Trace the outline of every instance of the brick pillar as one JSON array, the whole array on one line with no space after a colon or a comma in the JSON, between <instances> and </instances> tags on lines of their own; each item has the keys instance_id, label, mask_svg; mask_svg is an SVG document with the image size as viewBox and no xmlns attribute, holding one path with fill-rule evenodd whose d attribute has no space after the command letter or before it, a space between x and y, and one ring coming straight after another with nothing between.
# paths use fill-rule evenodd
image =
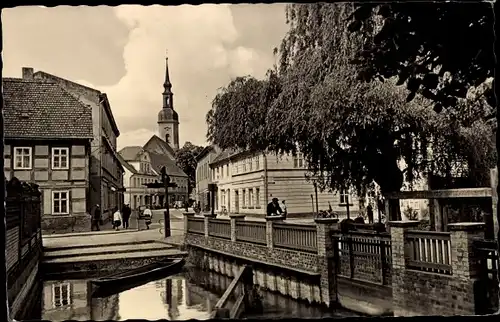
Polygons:
<instances>
[{"instance_id":1,"label":"brick pillar","mask_svg":"<svg viewBox=\"0 0 500 322\"><path fill-rule=\"evenodd\" d=\"M205 238L208 238L209 236L209 219L211 218L215 218L216 216L215 214L213 215L209 213L205 214L204 215L204 232Z\"/></svg>"},{"instance_id":2,"label":"brick pillar","mask_svg":"<svg viewBox=\"0 0 500 322\"><path fill-rule=\"evenodd\" d=\"M267 247L269 248L273 248L273 222L282 222L286 218L283 216L267 216L265 217L266 221L266 237Z\"/></svg>"},{"instance_id":3,"label":"brick pillar","mask_svg":"<svg viewBox=\"0 0 500 322\"><path fill-rule=\"evenodd\" d=\"M452 311L447 315L471 315L476 314L476 307L479 308L484 301L484 288L481 284L479 277L480 272L479 259L480 254L474 251L473 242L474 238L484 238L485 223L474 223L456 223L447 225L450 231L451 261L453 281L453 287L452 291L455 295L457 299L455 303L452 303Z\"/></svg>"},{"instance_id":4,"label":"brick pillar","mask_svg":"<svg viewBox=\"0 0 500 322\"><path fill-rule=\"evenodd\" d=\"M406 315L406 280L405 278L406 262L407 255L405 253L405 249L408 247L405 239L405 231L415 229L418 225L420 221L390 221L389 223L391 238L392 264L392 281L393 303L394 316L405 316Z\"/></svg>"},{"instance_id":5,"label":"brick pillar","mask_svg":"<svg viewBox=\"0 0 500 322\"><path fill-rule=\"evenodd\" d=\"M231 240L232 242L236 242L238 240L236 239L237 233L237 229L236 225L237 221L240 221L245 219L245 215L243 214L230 214L229 217L230 217L231 235Z\"/></svg>"},{"instance_id":6,"label":"brick pillar","mask_svg":"<svg viewBox=\"0 0 500 322\"><path fill-rule=\"evenodd\" d=\"M474 251L473 246L473 238L484 238L485 223L475 223L471 222L469 223L455 223L447 225L450 231L451 257L452 274L456 278L469 280L478 277L479 271L478 272L479 266L478 267L479 260L477 252Z\"/></svg>"},{"instance_id":7,"label":"brick pillar","mask_svg":"<svg viewBox=\"0 0 500 322\"><path fill-rule=\"evenodd\" d=\"M183 212L184 218L183 217L184 221L184 235L187 235L188 231L188 219L194 217L194 215L196 214L192 213L185 212L184 214Z\"/></svg>"},{"instance_id":8,"label":"brick pillar","mask_svg":"<svg viewBox=\"0 0 500 322\"><path fill-rule=\"evenodd\" d=\"M318 263L318 270L320 274L320 283L321 301L329 307L332 307L337 301L336 267L335 262L336 258L335 254L336 246L330 235L331 231L339 228L338 225L338 219L334 218L318 218L315 219L317 231Z\"/></svg>"}]
</instances>

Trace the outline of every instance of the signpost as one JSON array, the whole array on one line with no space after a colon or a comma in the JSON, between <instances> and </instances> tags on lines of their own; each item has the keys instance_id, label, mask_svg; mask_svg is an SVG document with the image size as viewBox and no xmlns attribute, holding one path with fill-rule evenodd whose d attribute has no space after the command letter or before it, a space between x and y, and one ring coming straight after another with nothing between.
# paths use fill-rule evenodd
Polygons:
<instances>
[{"instance_id":1,"label":"signpost","mask_svg":"<svg viewBox=\"0 0 500 322\"><path fill-rule=\"evenodd\" d=\"M150 188L165 188L165 201L166 209L164 212L165 238L166 238L171 236L170 223L169 201L168 194L168 188L171 187L173 188L178 186L176 183L171 183L169 175L166 172L166 168L162 166L161 171L161 183L156 181L155 183L148 183L144 185Z\"/></svg>"}]
</instances>

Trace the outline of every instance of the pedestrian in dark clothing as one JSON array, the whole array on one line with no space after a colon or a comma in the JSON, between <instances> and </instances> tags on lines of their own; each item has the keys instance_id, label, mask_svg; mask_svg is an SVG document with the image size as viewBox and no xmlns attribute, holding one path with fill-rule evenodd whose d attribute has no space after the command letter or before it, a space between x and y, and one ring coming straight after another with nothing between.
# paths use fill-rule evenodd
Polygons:
<instances>
[{"instance_id":1,"label":"pedestrian in dark clothing","mask_svg":"<svg viewBox=\"0 0 500 322\"><path fill-rule=\"evenodd\" d=\"M129 227L129 221L131 213L131 209L128 204L126 206L125 204L122 210L123 218L123 227L126 229L130 228Z\"/></svg>"},{"instance_id":2,"label":"pedestrian in dark clothing","mask_svg":"<svg viewBox=\"0 0 500 322\"><path fill-rule=\"evenodd\" d=\"M99 227L101 219L101 212L100 207L97 203L93 212L91 220L91 230L93 231L95 227L96 232L97 231L100 231L100 227Z\"/></svg>"},{"instance_id":3,"label":"pedestrian in dark clothing","mask_svg":"<svg viewBox=\"0 0 500 322\"><path fill-rule=\"evenodd\" d=\"M273 198L271 202L267 205L267 216L275 216L283 213L283 212L278 202L279 201L278 198Z\"/></svg>"},{"instance_id":4,"label":"pedestrian in dark clothing","mask_svg":"<svg viewBox=\"0 0 500 322\"><path fill-rule=\"evenodd\" d=\"M373 216L373 210L371 205L368 205L367 208L367 213L368 221L371 225L372 224L374 219Z\"/></svg>"}]
</instances>

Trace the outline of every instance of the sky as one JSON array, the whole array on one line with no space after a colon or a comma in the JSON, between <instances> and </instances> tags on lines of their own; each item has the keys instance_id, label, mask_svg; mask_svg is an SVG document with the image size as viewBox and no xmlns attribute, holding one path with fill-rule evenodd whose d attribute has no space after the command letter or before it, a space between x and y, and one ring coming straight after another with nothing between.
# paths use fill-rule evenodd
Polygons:
<instances>
[{"instance_id":1,"label":"sky","mask_svg":"<svg viewBox=\"0 0 500 322\"><path fill-rule=\"evenodd\" d=\"M226 86L233 77L249 75L261 78L274 63L273 48L279 45L288 28L285 22L284 4L235 4L227 5L206 4L195 6L190 5L174 6L125 6L111 7L61 6L50 8L35 6L25 6L2 10L3 48L3 77L21 77L21 67L30 67L95 88L108 95L115 119L121 133L118 139L118 149L131 145L143 145L152 135L157 133L157 115L162 106L162 96L166 56L168 51L170 76L174 95L174 109L179 113L179 133L181 146L186 140L198 145L206 145L206 127L205 117L219 88Z\"/></svg>"}]
</instances>

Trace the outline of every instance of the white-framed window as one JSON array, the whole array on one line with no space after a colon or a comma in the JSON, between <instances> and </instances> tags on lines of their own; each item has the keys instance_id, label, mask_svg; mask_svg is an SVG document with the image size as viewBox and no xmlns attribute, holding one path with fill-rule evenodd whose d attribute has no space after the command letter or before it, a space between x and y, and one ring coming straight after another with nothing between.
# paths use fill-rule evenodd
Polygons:
<instances>
[{"instance_id":1,"label":"white-framed window","mask_svg":"<svg viewBox=\"0 0 500 322\"><path fill-rule=\"evenodd\" d=\"M259 170L260 168L259 160L259 156L255 156L255 166L256 170Z\"/></svg>"},{"instance_id":2,"label":"white-framed window","mask_svg":"<svg viewBox=\"0 0 500 322\"><path fill-rule=\"evenodd\" d=\"M226 176L229 177L230 175L230 165L228 164L226 168Z\"/></svg>"},{"instance_id":3,"label":"white-framed window","mask_svg":"<svg viewBox=\"0 0 500 322\"><path fill-rule=\"evenodd\" d=\"M253 162L252 158L249 158L248 161L249 167L249 171L252 171L253 169Z\"/></svg>"},{"instance_id":4,"label":"white-framed window","mask_svg":"<svg viewBox=\"0 0 500 322\"><path fill-rule=\"evenodd\" d=\"M30 147L15 147L14 150L14 169L31 169L32 167L32 148Z\"/></svg>"},{"instance_id":5,"label":"white-framed window","mask_svg":"<svg viewBox=\"0 0 500 322\"><path fill-rule=\"evenodd\" d=\"M52 204L53 214L69 214L69 192L67 191L53 191L52 194L53 198L52 199Z\"/></svg>"},{"instance_id":6,"label":"white-framed window","mask_svg":"<svg viewBox=\"0 0 500 322\"><path fill-rule=\"evenodd\" d=\"M343 204L347 204L347 202L351 203L351 200L348 189L341 189L340 192L340 203Z\"/></svg>"},{"instance_id":7,"label":"white-framed window","mask_svg":"<svg viewBox=\"0 0 500 322\"><path fill-rule=\"evenodd\" d=\"M242 161L242 171L245 172L247 171L246 164L246 162L244 161Z\"/></svg>"},{"instance_id":8,"label":"white-framed window","mask_svg":"<svg viewBox=\"0 0 500 322\"><path fill-rule=\"evenodd\" d=\"M246 189L243 189L242 192L242 206L245 207L246 205Z\"/></svg>"},{"instance_id":9,"label":"white-framed window","mask_svg":"<svg viewBox=\"0 0 500 322\"><path fill-rule=\"evenodd\" d=\"M260 189L258 188L254 189L256 190L255 195L255 204L256 206L260 206Z\"/></svg>"},{"instance_id":10,"label":"white-framed window","mask_svg":"<svg viewBox=\"0 0 500 322\"><path fill-rule=\"evenodd\" d=\"M72 304L71 291L71 284L67 283L59 283L57 284L53 284L52 287L52 300L53 308L58 308L70 305Z\"/></svg>"},{"instance_id":11,"label":"white-framed window","mask_svg":"<svg viewBox=\"0 0 500 322\"><path fill-rule=\"evenodd\" d=\"M52 148L52 169L68 169L69 167L69 148Z\"/></svg>"}]
</instances>

